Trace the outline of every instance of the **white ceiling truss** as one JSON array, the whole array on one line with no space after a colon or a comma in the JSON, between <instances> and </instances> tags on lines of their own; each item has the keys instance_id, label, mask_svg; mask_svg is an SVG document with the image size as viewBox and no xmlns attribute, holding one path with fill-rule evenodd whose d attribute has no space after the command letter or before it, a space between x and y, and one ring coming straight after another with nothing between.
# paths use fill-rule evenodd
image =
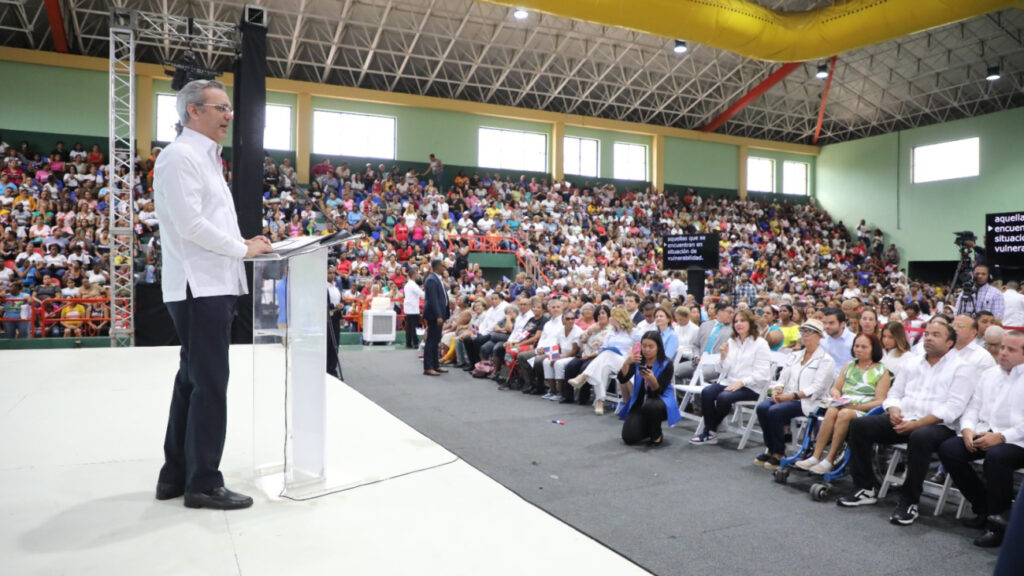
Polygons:
<instances>
[{"instance_id":1,"label":"white ceiling truss","mask_svg":"<svg viewBox=\"0 0 1024 576\"><path fill-rule=\"evenodd\" d=\"M703 127L771 74L780 65L745 58L715 48L693 44L684 56L672 53L673 39L534 13L524 20L515 20L508 8L467 0L269 0L259 2L268 12L268 76L470 101L692 129ZM1006 10L839 55L819 143L838 142L1024 106L1024 11ZM825 82L814 77L818 62L806 62L722 126L720 133L798 143L812 143ZM60 0L72 52L106 58L110 6L161 14L173 22L188 17L212 23L238 23L245 0ZM53 41L43 0L0 0L0 45L52 51ZM164 38L139 37L137 60L158 63L179 57L186 44L169 42ZM200 66L228 72L235 56L231 47L206 39L197 42ZM760 0L762 4L777 10L805 10L832 3L828 0ZM1003 78L993 83L985 79L987 67L999 64Z\"/></svg>"}]
</instances>

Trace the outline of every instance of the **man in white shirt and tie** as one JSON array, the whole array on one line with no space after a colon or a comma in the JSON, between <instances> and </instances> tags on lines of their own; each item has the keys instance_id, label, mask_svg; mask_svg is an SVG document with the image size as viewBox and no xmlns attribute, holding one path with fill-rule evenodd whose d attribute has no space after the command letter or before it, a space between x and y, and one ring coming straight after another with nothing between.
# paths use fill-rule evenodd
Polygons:
<instances>
[{"instance_id":1,"label":"man in white shirt and tie","mask_svg":"<svg viewBox=\"0 0 1024 576\"><path fill-rule=\"evenodd\" d=\"M200 80L188 83L177 95L178 138L161 153L155 166L154 191L155 208L161 225L163 267L162 294L181 343L180 363L174 386L164 447L165 462L158 479L156 498L161 501L183 495L187 508L237 509L251 506L252 498L226 489L219 467L226 433L226 395L229 373L228 356L232 323L239 295L248 293L242 259L273 251L268 240L261 236L246 240L241 236L232 196L223 176L220 145L233 118L232 106L221 82Z\"/></svg>"},{"instance_id":2,"label":"man in white shirt and tie","mask_svg":"<svg viewBox=\"0 0 1024 576\"><path fill-rule=\"evenodd\" d=\"M851 422L849 435L850 459L854 490L837 501L840 507L853 507L877 503L877 496L871 455L874 444L907 444L907 474L898 506L889 519L892 524L909 526L918 518L918 503L933 454L944 441L955 435L954 425L963 413L972 394L976 374L975 369L949 352L954 346L956 334L951 325L931 320L926 326L924 339L925 357L914 356L903 365L882 406L888 413L857 418Z\"/></svg>"},{"instance_id":3,"label":"man in white shirt and tie","mask_svg":"<svg viewBox=\"0 0 1024 576\"><path fill-rule=\"evenodd\" d=\"M998 364L982 373L969 404L960 422L961 436L949 438L939 447L939 455L954 484L971 504L977 517L963 521L966 526L977 528L985 527L989 516L1009 515L1013 494L1014 472L1024 466L1024 331L1007 331L1000 346ZM979 547L996 547L1002 543L1004 522L994 522L985 534L973 541ZM984 458L983 474L981 478L970 463Z\"/></svg>"}]
</instances>

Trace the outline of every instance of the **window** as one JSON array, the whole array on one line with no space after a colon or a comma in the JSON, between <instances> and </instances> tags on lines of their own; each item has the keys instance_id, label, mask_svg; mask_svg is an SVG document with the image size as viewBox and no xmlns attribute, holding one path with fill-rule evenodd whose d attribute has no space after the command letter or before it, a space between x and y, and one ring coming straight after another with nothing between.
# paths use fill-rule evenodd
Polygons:
<instances>
[{"instance_id":1,"label":"window","mask_svg":"<svg viewBox=\"0 0 1024 576\"><path fill-rule=\"evenodd\" d=\"M808 163L789 161L783 162L783 193L789 195L808 195L808 175L809 167Z\"/></svg>"},{"instance_id":2,"label":"window","mask_svg":"<svg viewBox=\"0 0 1024 576\"><path fill-rule=\"evenodd\" d=\"M564 139L563 160L563 168L565 174L577 175L589 177L598 177L599 144L598 140L567 136Z\"/></svg>"},{"instance_id":3,"label":"window","mask_svg":"<svg viewBox=\"0 0 1024 576\"><path fill-rule=\"evenodd\" d=\"M267 150L291 150L292 118L292 109L288 106L266 104L264 136L264 148Z\"/></svg>"},{"instance_id":4,"label":"window","mask_svg":"<svg viewBox=\"0 0 1024 576\"><path fill-rule=\"evenodd\" d=\"M334 112L314 109L313 120L313 154L378 158L391 160L395 159L396 137L396 120L392 117Z\"/></svg>"},{"instance_id":5,"label":"window","mask_svg":"<svg viewBox=\"0 0 1024 576\"><path fill-rule=\"evenodd\" d=\"M613 170L615 179L628 180L647 181L647 147L643 145L630 144L617 142L613 146Z\"/></svg>"},{"instance_id":6,"label":"window","mask_svg":"<svg viewBox=\"0 0 1024 576\"><path fill-rule=\"evenodd\" d=\"M520 170L536 172L547 172L548 168L547 155L547 134L485 128L480 128L478 134L478 164L482 167Z\"/></svg>"},{"instance_id":7,"label":"window","mask_svg":"<svg viewBox=\"0 0 1024 576\"><path fill-rule=\"evenodd\" d=\"M174 140L176 136L174 125L178 122L178 117L176 109L176 96L172 94L157 94L156 113L157 111L156 132L156 140L162 142L170 142Z\"/></svg>"},{"instance_id":8,"label":"window","mask_svg":"<svg viewBox=\"0 0 1024 576\"><path fill-rule=\"evenodd\" d=\"M754 157L750 156L747 162L747 188L748 192L762 192L775 193L775 165L774 160L766 158Z\"/></svg>"},{"instance_id":9,"label":"window","mask_svg":"<svg viewBox=\"0 0 1024 576\"><path fill-rule=\"evenodd\" d=\"M914 147L912 153L912 171L914 183L921 183L977 176L980 172L979 159L979 151L980 141L978 137L924 146Z\"/></svg>"},{"instance_id":10,"label":"window","mask_svg":"<svg viewBox=\"0 0 1024 576\"><path fill-rule=\"evenodd\" d=\"M276 105L267 105L265 115L264 148L270 150L291 150L292 138L292 110L290 106ZM179 120L176 108L176 94L157 94L156 109L157 115L155 140L162 142L171 142L176 138L176 132L174 126Z\"/></svg>"}]
</instances>

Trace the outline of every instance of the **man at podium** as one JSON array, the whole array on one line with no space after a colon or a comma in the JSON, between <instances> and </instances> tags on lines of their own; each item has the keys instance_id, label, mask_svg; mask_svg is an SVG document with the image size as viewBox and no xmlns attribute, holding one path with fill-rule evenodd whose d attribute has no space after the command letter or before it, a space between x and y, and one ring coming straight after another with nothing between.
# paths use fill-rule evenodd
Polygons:
<instances>
[{"instance_id":1,"label":"man at podium","mask_svg":"<svg viewBox=\"0 0 1024 576\"><path fill-rule=\"evenodd\" d=\"M248 292L242 259L273 251L267 238L260 236L245 241L241 235L232 197L224 177L220 147L234 114L223 84L216 81L199 80L188 83L177 95L178 137L158 157L154 171L155 208L161 224L163 268L162 294L181 343L180 364L175 380L164 446L165 462L160 472L155 496L160 501L184 495L184 505L191 508L236 509L252 506L252 498L226 489L219 467L226 434L226 392L229 374L228 356L232 320L236 311L238 296Z\"/></svg>"}]
</instances>

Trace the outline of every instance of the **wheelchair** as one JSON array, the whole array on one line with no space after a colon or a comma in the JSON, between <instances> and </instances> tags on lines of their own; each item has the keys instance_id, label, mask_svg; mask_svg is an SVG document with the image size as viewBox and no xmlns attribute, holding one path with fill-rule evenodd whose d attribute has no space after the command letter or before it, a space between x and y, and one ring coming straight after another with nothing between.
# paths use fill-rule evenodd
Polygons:
<instances>
[{"instance_id":1,"label":"wheelchair","mask_svg":"<svg viewBox=\"0 0 1024 576\"><path fill-rule=\"evenodd\" d=\"M787 485L791 472L795 471L810 477L815 475L796 467L795 463L811 455L814 449L818 429L826 408L820 408L807 417L802 441L796 453L781 460L779 469L773 471L772 478L774 482ZM812 499L819 502L827 500L836 493L836 484L849 475L850 449L844 444L843 453L834 463L833 469L822 476L820 481L813 482L808 489L809 494ZM874 445L872 459L872 468L877 484L881 484L893 453L891 446ZM867 413L867 415L883 414L882 406L877 406Z\"/></svg>"}]
</instances>

